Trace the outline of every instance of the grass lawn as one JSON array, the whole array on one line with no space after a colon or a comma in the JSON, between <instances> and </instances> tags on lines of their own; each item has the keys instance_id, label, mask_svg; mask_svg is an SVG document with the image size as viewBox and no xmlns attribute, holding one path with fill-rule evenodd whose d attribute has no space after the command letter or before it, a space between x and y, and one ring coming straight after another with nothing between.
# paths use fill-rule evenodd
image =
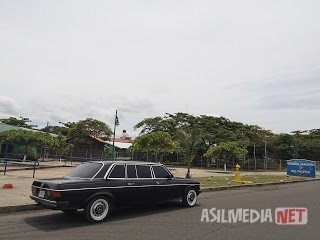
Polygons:
<instances>
[{"instance_id":1,"label":"grass lawn","mask_svg":"<svg viewBox=\"0 0 320 240\"><path fill-rule=\"evenodd\" d=\"M235 185L248 184L248 182L243 183L239 183L234 181L234 177L232 174L231 176L221 177L205 177L193 178L201 183L201 187L217 187ZM287 177L288 176L264 175L248 175L246 176L241 176L241 181L248 181L253 183L253 184L257 183L261 183L282 182L289 182L293 180L298 180L303 178L299 177L295 177L293 176Z\"/></svg>"}]
</instances>

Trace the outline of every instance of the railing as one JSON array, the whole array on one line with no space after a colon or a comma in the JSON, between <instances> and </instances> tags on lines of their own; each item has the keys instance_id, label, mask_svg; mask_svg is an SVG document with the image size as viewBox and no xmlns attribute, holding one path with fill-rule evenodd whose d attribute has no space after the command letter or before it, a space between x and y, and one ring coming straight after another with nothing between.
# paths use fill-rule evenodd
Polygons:
<instances>
[{"instance_id":1,"label":"railing","mask_svg":"<svg viewBox=\"0 0 320 240\"><path fill-rule=\"evenodd\" d=\"M121 157L113 159L111 158L92 157L92 158L75 157L66 157L68 158L64 159L65 163L69 160L72 165L72 162L82 162L99 161L114 161L112 160L117 161L129 161L132 159L129 157Z\"/></svg>"},{"instance_id":2,"label":"railing","mask_svg":"<svg viewBox=\"0 0 320 240\"><path fill-rule=\"evenodd\" d=\"M6 175L7 172L8 164L22 165L25 166L31 166L33 171L33 179L35 176L36 167L39 166L39 162L37 161L24 160L16 159L4 158L0 158L0 163L4 163L4 168L3 175Z\"/></svg>"}]
</instances>

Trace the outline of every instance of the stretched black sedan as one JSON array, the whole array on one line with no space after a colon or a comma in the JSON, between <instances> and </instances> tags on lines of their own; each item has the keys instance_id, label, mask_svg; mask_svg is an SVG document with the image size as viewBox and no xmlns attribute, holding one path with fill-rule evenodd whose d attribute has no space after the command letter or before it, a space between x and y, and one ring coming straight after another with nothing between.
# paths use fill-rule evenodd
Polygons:
<instances>
[{"instance_id":1,"label":"stretched black sedan","mask_svg":"<svg viewBox=\"0 0 320 240\"><path fill-rule=\"evenodd\" d=\"M139 162L102 161L100 162L89 162L81 164L63 178L46 180L38 180L33 182L31 199L50 209L54 209L61 210L66 213L71 213L75 212L79 209L84 209L85 218L92 222L98 222L103 220L109 215L111 208L122 206L127 206L133 204L162 202L177 199L181 199L183 204L187 207L193 207L197 201L197 197L201 191L199 182L189 179L183 179L175 178L169 170L162 164Z\"/></svg>"}]
</instances>

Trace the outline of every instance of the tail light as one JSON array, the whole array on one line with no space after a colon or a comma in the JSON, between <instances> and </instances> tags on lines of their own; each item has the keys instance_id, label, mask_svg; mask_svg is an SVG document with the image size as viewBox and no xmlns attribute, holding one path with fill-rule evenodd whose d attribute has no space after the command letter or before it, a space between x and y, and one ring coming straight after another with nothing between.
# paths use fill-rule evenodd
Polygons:
<instances>
[{"instance_id":1,"label":"tail light","mask_svg":"<svg viewBox=\"0 0 320 240\"><path fill-rule=\"evenodd\" d=\"M49 190L47 193L50 198L55 200L61 198L61 195L59 191Z\"/></svg>"},{"instance_id":2,"label":"tail light","mask_svg":"<svg viewBox=\"0 0 320 240\"><path fill-rule=\"evenodd\" d=\"M36 188L32 185L31 189L33 197L34 196L36 196Z\"/></svg>"}]
</instances>

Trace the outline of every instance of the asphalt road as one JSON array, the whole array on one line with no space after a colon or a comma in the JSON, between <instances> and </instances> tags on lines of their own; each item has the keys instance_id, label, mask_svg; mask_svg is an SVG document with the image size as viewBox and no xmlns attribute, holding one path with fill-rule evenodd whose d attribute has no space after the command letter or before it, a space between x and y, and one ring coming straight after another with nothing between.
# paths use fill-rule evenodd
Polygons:
<instances>
[{"instance_id":1,"label":"asphalt road","mask_svg":"<svg viewBox=\"0 0 320 240\"><path fill-rule=\"evenodd\" d=\"M220 239L263 239L300 240L319 239L320 231L320 181L315 182L299 183L280 186L258 187L226 191L201 193L197 206L187 209L182 207L178 202L174 202L153 206L142 206L119 210L113 213L107 221L99 224L89 224L84 220L81 211L74 216L67 216L58 211L45 210L34 212L17 213L8 215L0 215L0 239L72 239L86 239L90 240L97 239ZM301 226L280 226L273 223L239 223L235 224L223 223L204 223L200 221L203 208L231 209L242 208L264 209L269 208L273 209L277 207L306 207L308 211L308 224Z\"/></svg>"}]
</instances>

